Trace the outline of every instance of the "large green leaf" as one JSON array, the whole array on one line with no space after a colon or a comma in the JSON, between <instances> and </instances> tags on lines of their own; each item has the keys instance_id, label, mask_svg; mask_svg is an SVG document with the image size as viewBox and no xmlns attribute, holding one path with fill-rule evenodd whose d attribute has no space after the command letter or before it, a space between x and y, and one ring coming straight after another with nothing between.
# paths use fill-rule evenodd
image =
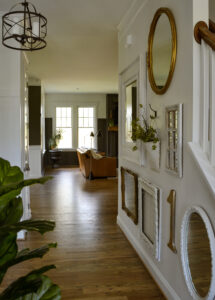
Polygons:
<instances>
[{"instance_id":1,"label":"large green leaf","mask_svg":"<svg viewBox=\"0 0 215 300\"><path fill-rule=\"evenodd\" d=\"M14 181L14 182L2 185L0 185L0 196L10 193L12 191L18 191L27 186L29 186L35 184L43 184L54 177L51 176L46 176L44 177L32 179L23 180L19 181ZM1 201L1 196L0 199Z\"/></svg>"},{"instance_id":2,"label":"large green leaf","mask_svg":"<svg viewBox=\"0 0 215 300\"><path fill-rule=\"evenodd\" d=\"M9 202L14 199L21 193L21 189L17 189L19 190L14 190L8 193L4 194L0 196L0 212L3 212L6 208L7 210L7 206L11 203Z\"/></svg>"},{"instance_id":3,"label":"large green leaf","mask_svg":"<svg viewBox=\"0 0 215 300\"><path fill-rule=\"evenodd\" d=\"M50 270L50 269L54 269L56 267L53 265L49 265L33 271L28 274L25 276L21 277L10 285L9 286L9 287L0 294L0 300L7 300L24 299L21 297L31 294L37 293L38 290L42 287L43 283L43 278L42 274ZM35 298L38 299L40 298Z\"/></svg>"},{"instance_id":4,"label":"large green leaf","mask_svg":"<svg viewBox=\"0 0 215 300\"><path fill-rule=\"evenodd\" d=\"M0 266L0 278L4 278L3 277L8 269L8 268L12 266L20 263L27 260L35 258L41 258L48 252L50 248L55 248L57 247L57 243L50 243L52 244L45 245L37 249L32 250L30 251L29 249L25 249L19 252L15 258L12 258Z\"/></svg>"},{"instance_id":5,"label":"large green leaf","mask_svg":"<svg viewBox=\"0 0 215 300\"><path fill-rule=\"evenodd\" d=\"M15 300L60 300L61 298L61 294L60 289L57 285L53 284L51 280L46 276L42 276L42 284L41 286L36 293L25 295L27 296L21 297Z\"/></svg>"},{"instance_id":6,"label":"large green leaf","mask_svg":"<svg viewBox=\"0 0 215 300\"><path fill-rule=\"evenodd\" d=\"M47 177L25 180L22 172L19 167L12 167L9 162L1 158L0 159L0 283L1 283L5 274L9 267L27 260L35 258L42 258L48 251L52 247L56 247L57 244L50 244L34 250L24 249L18 253L18 249L16 241L17 233L21 230L36 231L43 234L54 229L55 223L51 221L41 220L29 220L20 222L23 211L22 199L18 197L24 187L38 183L42 184L53 177ZM51 282L49 278L43 275L43 273L56 267L53 264L31 272L25 276L20 278L14 282L5 290L0 295L0 300L13 300L17 299L22 300L57 300L61 299L59 287Z\"/></svg>"},{"instance_id":7,"label":"large green leaf","mask_svg":"<svg viewBox=\"0 0 215 300\"><path fill-rule=\"evenodd\" d=\"M5 274L4 268L1 267L6 264L12 260L17 256L18 248L16 242L16 234L12 233L12 234L7 235L0 239L1 243L0 244L0 271L1 269L0 276L0 284L2 281L3 277Z\"/></svg>"},{"instance_id":8,"label":"large green leaf","mask_svg":"<svg viewBox=\"0 0 215 300\"><path fill-rule=\"evenodd\" d=\"M12 199L5 207L0 210L0 226L3 226L4 224L8 224L8 225L16 223L20 220L23 214L23 208L22 199L21 197L17 197L17 198Z\"/></svg>"},{"instance_id":9,"label":"large green leaf","mask_svg":"<svg viewBox=\"0 0 215 300\"><path fill-rule=\"evenodd\" d=\"M16 233L22 230L35 231L40 232L38 233L44 234L45 232L52 231L55 227L55 222L51 221L43 220L25 220L27 221L23 221L10 225L5 225L0 227L0 238L6 234L9 233Z\"/></svg>"},{"instance_id":10,"label":"large green leaf","mask_svg":"<svg viewBox=\"0 0 215 300\"><path fill-rule=\"evenodd\" d=\"M11 167L10 163L8 161L1 158L0 159L0 186L3 185L7 185L13 183L22 181L24 177L23 178L23 174L19 167L13 166L15 167Z\"/></svg>"}]
</instances>

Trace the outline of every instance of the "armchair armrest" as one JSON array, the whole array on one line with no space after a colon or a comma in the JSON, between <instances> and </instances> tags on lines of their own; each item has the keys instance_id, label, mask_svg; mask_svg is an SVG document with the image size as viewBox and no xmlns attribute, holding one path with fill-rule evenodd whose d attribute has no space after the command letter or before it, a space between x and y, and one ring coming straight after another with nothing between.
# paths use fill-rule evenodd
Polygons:
<instances>
[{"instance_id":1,"label":"armchair armrest","mask_svg":"<svg viewBox=\"0 0 215 300\"><path fill-rule=\"evenodd\" d=\"M92 172L94 177L115 177L116 175L116 173L117 161L115 157L105 157L98 160L94 159L92 159Z\"/></svg>"}]
</instances>

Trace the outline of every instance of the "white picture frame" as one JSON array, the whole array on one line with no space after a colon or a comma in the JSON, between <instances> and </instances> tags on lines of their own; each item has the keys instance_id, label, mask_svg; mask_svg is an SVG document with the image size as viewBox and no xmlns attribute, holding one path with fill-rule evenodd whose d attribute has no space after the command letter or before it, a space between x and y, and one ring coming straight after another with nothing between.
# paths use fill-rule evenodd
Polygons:
<instances>
[{"instance_id":1,"label":"white picture frame","mask_svg":"<svg viewBox=\"0 0 215 300\"><path fill-rule=\"evenodd\" d=\"M139 184L138 188L139 202L140 214L139 212L140 220L140 234L146 244L150 250L156 260L160 261L160 253L161 231L161 189L156 186L145 179L139 178L138 180Z\"/></svg>"},{"instance_id":2,"label":"white picture frame","mask_svg":"<svg viewBox=\"0 0 215 300\"><path fill-rule=\"evenodd\" d=\"M183 174L183 104L177 104L175 105L168 106L165 108L166 120L166 140L167 138L166 147L166 170L167 172L180 178L182 178Z\"/></svg>"},{"instance_id":3,"label":"white picture frame","mask_svg":"<svg viewBox=\"0 0 215 300\"><path fill-rule=\"evenodd\" d=\"M136 82L137 95L136 108L136 114L138 119L139 113L139 104L141 103L140 98L142 93L141 90L142 74L143 64L143 60L140 54L132 63L119 74L120 80L120 102L119 115L119 119L123 125L121 128L119 137L121 142L121 147L120 151L121 157L139 165L142 161L141 145L140 141L135 142L126 140L125 126L126 122L126 87L127 87L134 82ZM137 146L137 150L135 151L132 150L134 146Z\"/></svg>"},{"instance_id":4,"label":"white picture frame","mask_svg":"<svg viewBox=\"0 0 215 300\"><path fill-rule=\"evenodd\" d=\"M205 210L198 206L194 206L187 209L184 215L181 226L181 242L180 246L182 267L186 284L188 288L189 292L193 299L198 300L213 300L215 297L215 239L214 232L212 227L211 222ZM191 274L189 266L189 261L187 253L188 249L188 245L187 243L189 224L190 218L193 213L199 214L203 221L207 232L210 246L211 256L211 278L210 287L208 293L205 297L201 297L197 292L192 280Z\"/></svg>"}]
</instances>

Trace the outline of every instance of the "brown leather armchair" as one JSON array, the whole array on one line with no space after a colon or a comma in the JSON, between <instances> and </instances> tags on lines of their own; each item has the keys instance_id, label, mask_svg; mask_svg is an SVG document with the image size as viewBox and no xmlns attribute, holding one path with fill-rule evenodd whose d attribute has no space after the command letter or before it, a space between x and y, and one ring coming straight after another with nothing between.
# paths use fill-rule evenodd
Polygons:
<instances>
[{"instance_id":1,"label":"brown leather armchair","mask_svg":"<svg viewBox=\"0 0 215 300\"><path fill-rule=\"evenodd\" d=\"M95 159L92 155L90 150L87 150L77 149L77 153L79 162L80 169L83 175L87 178L88 178L90 174L90 172L93 177L115 177L116 173L117 161L115 157L105 157L105 156L99 159Z\"/></svg>"}]
</instances>

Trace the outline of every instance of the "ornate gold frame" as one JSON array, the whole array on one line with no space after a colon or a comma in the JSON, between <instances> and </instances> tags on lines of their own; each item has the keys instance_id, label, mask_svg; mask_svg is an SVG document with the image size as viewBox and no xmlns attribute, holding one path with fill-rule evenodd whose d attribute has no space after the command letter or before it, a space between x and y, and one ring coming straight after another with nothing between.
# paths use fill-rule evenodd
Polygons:
<instances>
[{"instance_id":1,"label":"ornate gold frame","mask_svg":"<svg viewBox=\"0 0 215 300\"><path fill-rule=\"evenodd\" d=\"M149 36L148 41L148 72L149 80L152 90L157 94L164 94L167 90L170 85L173 75L175 67L177 50L177 37L175 20L173 15L170 9L164 7L157 10L154 16L153 20L151 24ZM155 81L153 71L153 67L152 69L153 64L152 51L154 35L157 23L160 17L163 13L166 14L169 20L171 28L172 36L172 52L171 63L168 77L165 86L161 89L158 88Z\"/></svg>"},{"instance_id":2,"label":"ornate gold frame","mask_svg":"<svg viewBox=\"0 0 215 300\"><path fill-rule=\"evenodd\" d=\"M167 201L170 205L171 206L170 223L170 236L169 241L167 245L174 253L177 253L177 251L175 243L175 220L176 202L176 192L175 190L171 190L169 195L167 199Z\"/></svg>"},{"instance_id":3,"label":"ornate gold frame","mask_svg":"<svg viewBox=\"0 0 215 300\"><path fill-rule=\"evenodd\" d=\"M138 175L129 170L122 167L121 168L121 184L122 202L122 209L127 213L128 217L130 217L137 226L138 222ZM133 176L134 178L135 191L134 196L135 210L135 214L134 214L126 207L125 200L125 186L124 173L126 172Z\"/></svg>"}]
</instances>

